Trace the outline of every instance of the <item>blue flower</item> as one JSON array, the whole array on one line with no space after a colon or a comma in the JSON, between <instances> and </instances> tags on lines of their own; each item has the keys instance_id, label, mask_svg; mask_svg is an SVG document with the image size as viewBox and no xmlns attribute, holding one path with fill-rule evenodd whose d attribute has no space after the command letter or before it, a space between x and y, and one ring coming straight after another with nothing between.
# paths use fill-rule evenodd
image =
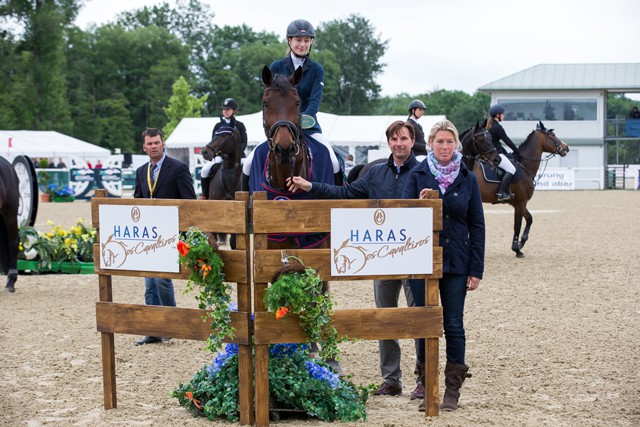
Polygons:
<instances>
[{"instance_id":1,"label":"blue flower","mask_svg":"<svg viewBox=\"0 0 640 427\"><path fill-rule=\"evenodd\" d=\"M325 367L319 365L312 361L306 361L305 365L308 370L311 377L317 380L327 382L327 383L331 389L336 389L339 384L339 377L329 369Z\"/></svg>"},{"instance_id":2,"label":"blue flower","mask_svg":"<svg viewBox=\"0 0 640 427\"><path fill-rule=\"evenodd\" d=\"M238 354L238 344L228 343L225 347L225 351L218 353L211 365L207 367L207 371L210 377L214 379L216 375L229 359L234 356Z\"/></svg>"},{"instance_id":3,"label":"blue flower","mask_svg":"<svg viewBox=\"0 0 640 427\"><path fill-rule=\"evenodd\" d=\"M271 355L277 358L282 358L291 356L297 352L306 352L308 347L304 344L291 343L287 344L276 344L272 345L270 349Z\"/></svg>"}]
</instances>

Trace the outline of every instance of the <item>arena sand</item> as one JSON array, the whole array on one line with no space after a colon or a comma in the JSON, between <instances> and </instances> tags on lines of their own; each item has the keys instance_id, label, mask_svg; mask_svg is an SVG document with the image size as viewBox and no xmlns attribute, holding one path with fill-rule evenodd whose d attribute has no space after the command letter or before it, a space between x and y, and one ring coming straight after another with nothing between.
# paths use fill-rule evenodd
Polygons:
<instances>
[{"instance_id":1,"label":"arena sand","mask_svg":"<svg viewBox=\"0 0 640 427\"><path fill-rule=\"evenodd\" d=\"M368 404L368 426L640 426L640 306L639 302L640 216L640 192L625 191L578 191L574 192L537 192L529 205L534 217L531 237L524 250L526 259L516 259L510 250L513 216L511 207L485 205L487 224L486 273L479 290L469 293L466 306L467 360L473 375L464 385L458 411L427 420L417 410L417 402L408 400L413 387L414 350L412 340L403 341L404 394L399 397L372 397ZM174 340L158 345L134 346L136 336L116 335L118 409L103 410L100 334L96 332L94 303L98 298L97 275L21 275L14 295L0 292L0 424L8 426L103 426L114 425L195 426L230 425L223 421L212 422L194 418L167 395L213 357L202 349L203 342ZM342 344L343 369L359 384L380 383L376 341ZM79 218L90 220L90 203L77 201L71 204L41 204L37 227L48 231L47 219L68 228ZM353 284L333 283L338 308L373 307L372 283L364 281ZM114 301L143 304L143 279L114 277ZM179 307L196 307L193 295L184 295L185 282L176 282ZM320 421L292 420L279 422L288 425L322 425ZM445 350L441 344L441 364Z\"/></svg>"}]
</instances>

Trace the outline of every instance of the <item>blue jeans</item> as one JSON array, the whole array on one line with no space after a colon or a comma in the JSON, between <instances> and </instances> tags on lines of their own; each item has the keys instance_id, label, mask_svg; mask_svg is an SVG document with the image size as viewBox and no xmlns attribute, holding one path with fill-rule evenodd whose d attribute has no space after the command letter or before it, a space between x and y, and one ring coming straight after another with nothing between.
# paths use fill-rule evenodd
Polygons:
<instances>
[{"instance_id":1,"label":"blue jeans","mask_svg":"<svg viewBox=\"0 0 640 427\"><path fill-rule=\"evenodd\" d=\"M148 305L171 306L176 306L176 302L174 292L174 287L171 279L161 278L145 278L145 303Z\"/></svg>"},{"instance_id":2,"label":"blue jeans","mask_svg":"<svg viewBox=\"0 0 640 427\"><path fill-rule=\"evenodd\" d=\"M453 274L448 274L446 272L440 280L439 285L441 303L443 308L443 322L446 346L446 352L447 360L457 364L464 365L466 342L463 320L465 299L467 291L466 287L467 275ZM416 279L410 279L409 284L417 306L424 306L425 294L425 284L424 280ZM419 363L425 363L425 339L419 339L418 348L418 359Z\"/></svg>"}]
</instances>

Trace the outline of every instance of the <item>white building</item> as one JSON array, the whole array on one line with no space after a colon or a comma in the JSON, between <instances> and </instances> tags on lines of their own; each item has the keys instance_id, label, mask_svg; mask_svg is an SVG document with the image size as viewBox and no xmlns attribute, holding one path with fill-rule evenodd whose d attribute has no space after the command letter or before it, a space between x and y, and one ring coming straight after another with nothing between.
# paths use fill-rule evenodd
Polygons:
<instances>
[{"instance_id":1,"label":"white building","mask_svg":"<svg viewBox=\"0 0 640 427\"><path fill-rule=\"evenodd\" d=\"M607 94L612 93L640 93L640 64L541 64L482 86L477 90L491 94L491 104L501 103L507 111L503 125L507 133L516 144L524 140L540 119L547 128L554 129L557 136L570 146L570 151L566 157L555 157L548 162L548 168L568 168L575 171L575 189L598 189L606 187L607 157L607 141L626 139L619 135L608 137L607 126L611 123L607 119Z\"/></svg>"}]
</instances>

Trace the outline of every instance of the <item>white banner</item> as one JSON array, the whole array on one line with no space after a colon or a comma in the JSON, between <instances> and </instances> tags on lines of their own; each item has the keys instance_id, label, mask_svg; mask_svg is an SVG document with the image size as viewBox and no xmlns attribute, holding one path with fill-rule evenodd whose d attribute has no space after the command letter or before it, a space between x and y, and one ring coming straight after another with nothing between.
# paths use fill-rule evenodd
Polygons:
<instances>
[{"instance_id":1,"label":"white banner","mask_svg":"<svg viewBox=\"0 0 640 427\"><path fill-rule=\"evenodd\" d=\"M535 189L538 190L575 190L575 170L566 168L548 168L540 174L536 176L537 181Z\"/></svg>"},{"instance_id":2,"label":"white banner","mask_svg":"<svg viewBox=\"0 0 640 427\"><path fill-rule=\"evenodd\" d=\"M164 272L175 273L179 272L177 244L179 239L179 222L177 206L171 206L99 205L100 225L100 269L107 269Z\"/></svg>"},{"instance_id":3,"label":"white banner","mask_svg":"<svg viewBox=\"0 0 640 427\"><path fill-rule=\"evenodd\" d=\"M414 274L431 274L433 270L433 257L432 236L433 212L431 208L389 208L385 209L373 208L356 209L334 208L331 212L331 252L333 259L331 270L332 276L348 276Z\"/></svg>"}]
</instances>

